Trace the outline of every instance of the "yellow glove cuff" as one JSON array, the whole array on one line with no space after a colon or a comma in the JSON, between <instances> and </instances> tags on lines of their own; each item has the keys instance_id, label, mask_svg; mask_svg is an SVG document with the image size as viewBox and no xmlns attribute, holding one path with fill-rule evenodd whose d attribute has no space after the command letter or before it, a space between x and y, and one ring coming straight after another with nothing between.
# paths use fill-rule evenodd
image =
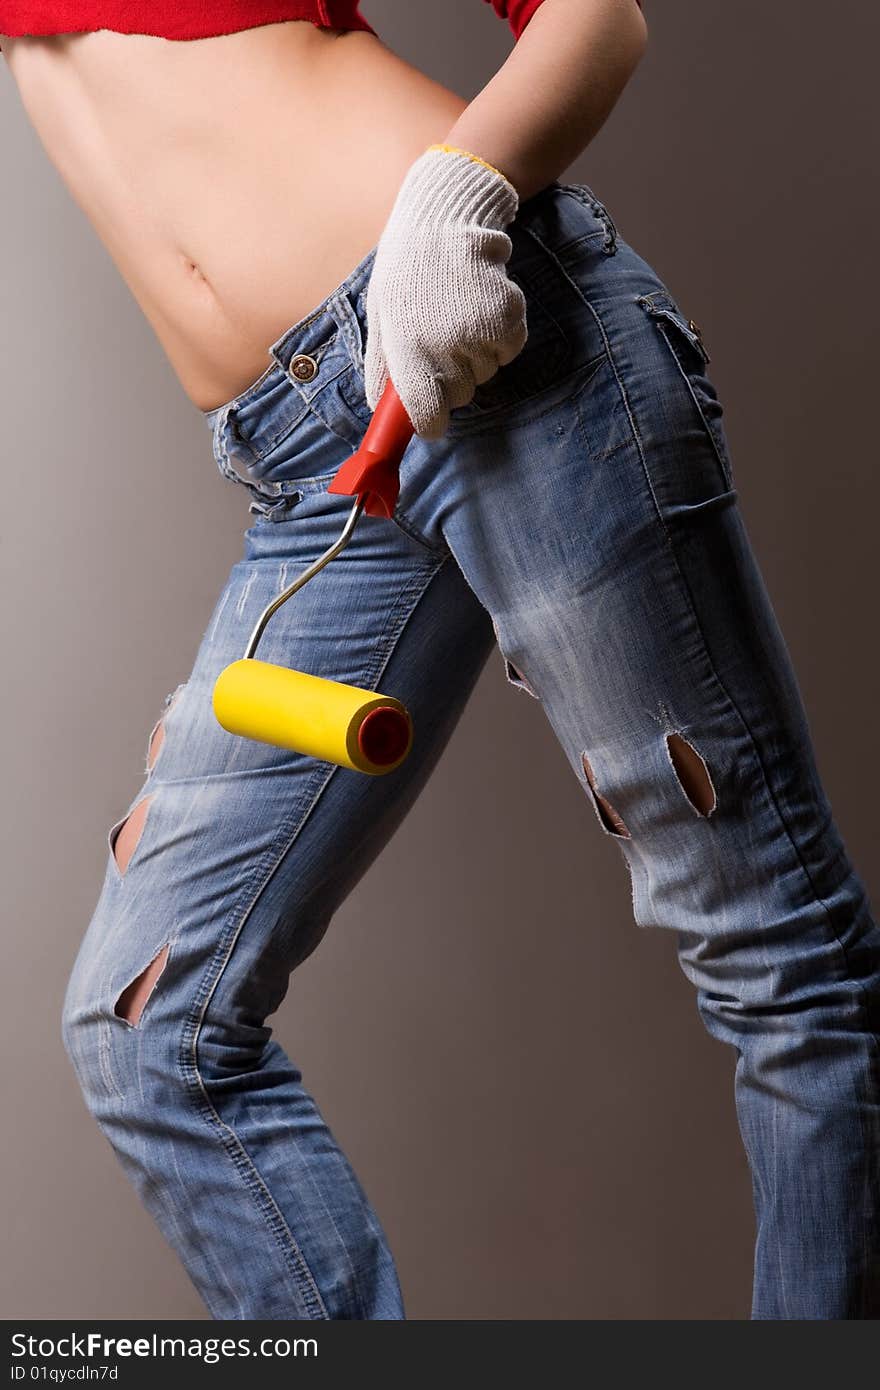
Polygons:
<instances>
[{"instance_id":1,"label":"yellow glove cuff","mask_svg":"<svg viewBox=\"0 0 880 1390\"><path fill-rule=\"evenodd\" d=\"M482 158L465 149L446 143L435 143L427 147L427 150L436 150L464 155L477 163L482 165L496 174L503 178L508 178L505 174Z\"/></svg>"}]
</instances>

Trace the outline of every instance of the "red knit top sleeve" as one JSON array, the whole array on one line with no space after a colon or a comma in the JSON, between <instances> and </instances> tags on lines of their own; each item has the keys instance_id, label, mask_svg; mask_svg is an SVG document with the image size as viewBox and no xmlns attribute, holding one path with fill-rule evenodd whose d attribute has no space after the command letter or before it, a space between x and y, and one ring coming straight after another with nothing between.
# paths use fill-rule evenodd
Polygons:
<instances>
[{"instance_id":1,"label":"red knit top sleeve","mask_svg":"<svg viewBox=\"0 0 880 1390\"><path fill-rule=\"evenodd\" d=\"M515 39L519 39L529 21L542 4L544 0L485 0L486 3L491 3L498 16L507 20ZM637 0L640 8L643 0Z\"/></svg>"}]
</instances>

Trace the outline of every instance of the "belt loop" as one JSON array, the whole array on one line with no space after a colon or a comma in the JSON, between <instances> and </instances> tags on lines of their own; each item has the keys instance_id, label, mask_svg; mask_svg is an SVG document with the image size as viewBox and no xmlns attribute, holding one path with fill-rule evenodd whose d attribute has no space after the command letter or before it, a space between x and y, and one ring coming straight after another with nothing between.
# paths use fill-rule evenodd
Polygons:
<instances>
[{"instance_id":1,"label":"belt loop","mask_svg":"<svg viewBox=\"0 0 880 1390\"><path fill-rule=\"evenodd\" d=\"M596 195L590 186L584 183L567 183L561 185L563 189L590 208L594 216L603 224L605 231L605 238L601 249L604 254L609 255L614 254L617 248L617 229L613 220L606 207Z\"/></svg>"},{"instance_id":2,"label":"belt loop","mask_svg":"<svg viewBox=\"0 0 880 1390\"><path fill-rule=\"evenodd\" d=\"M233 479L237 476L232 471L227 448L227 423L231 408L231 401L223 407L214 422L212 442L214 457L221 474L228 478Z\"/></svg>"},{"instance_id":3,"label":"belt loop","mask_svg":"<svg viewBox=\"0 0 880 1390\"><path fill-rule=\"evenodd\" d=\"M261 480L257 481L237 469L230 454L229 445L230 437L234 426L229 423L229 416L232 410L232 402L222 410L215 424L215 441L214 446L215 460L221 475L231 481L243 484L248 490L255 501L279 497L283 490L281 481Z\"/></svg>"},{"instance_id":4,"label":"belt loop","mask_svg":"<svg viewBox=\"0 0 880 1390\"><path fill-rule=\"evenodd\" d=\"M606 231L606 236L602 248L603 254L610 255L615 254L617 247L617 230L614 222L604 204L593 195L592 202L593 209L596 215L604 224Z\"/></svg>"},{"instance_id":5,"label":"belt loop","mask_svg":"<svg viewBox=\"0 0 880 1390\"><path fill-rule=\"evenodd\" d=\"M328 305L328 309L339 326L348 354L357 371L362 375L364 370L364 351L365 345L361 327L353 301L354 291L349 292L344 288Z\"/></svg>"}]
</instances>

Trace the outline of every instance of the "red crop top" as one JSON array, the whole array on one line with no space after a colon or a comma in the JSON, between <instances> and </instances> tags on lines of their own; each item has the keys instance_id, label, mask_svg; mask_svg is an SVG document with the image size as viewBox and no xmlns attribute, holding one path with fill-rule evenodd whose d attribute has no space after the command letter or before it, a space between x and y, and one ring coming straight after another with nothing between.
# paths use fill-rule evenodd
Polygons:
<instances>
[{"instance_id":1,"label":"red crop top","mask_svg":"<svg viewBox=\"0 0 880 1390\"><path fill-rule=\"evenodd\" d=\"M213 36L285 20L306 19L318 26L377 33L360 13L358 0L160 0L46 0L0 0L0 33L12 36L85 32L103 29L182 40ZM517 40L543 0L486 0L509 25Z\"/></svg>"}]
</instances>

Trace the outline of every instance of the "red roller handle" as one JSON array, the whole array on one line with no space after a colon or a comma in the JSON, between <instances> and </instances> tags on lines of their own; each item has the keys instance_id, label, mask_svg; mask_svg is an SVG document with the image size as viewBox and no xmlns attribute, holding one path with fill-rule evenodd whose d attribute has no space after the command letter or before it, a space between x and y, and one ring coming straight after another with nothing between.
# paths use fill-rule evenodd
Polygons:
<instances>
[{"instance_id":1,"label":"red roller handle","mask_svg":"<svg viewBox=\"0 0 880 1390\"><path fill-rule=\"evenodd\" d=\"M399 463L414 433L414 428L389 378L359 447L356 452L341 465L327 489L329 493L365 496L363 511L375 516L392 517L399 491Z\"/></svg>"}]
</instances>

